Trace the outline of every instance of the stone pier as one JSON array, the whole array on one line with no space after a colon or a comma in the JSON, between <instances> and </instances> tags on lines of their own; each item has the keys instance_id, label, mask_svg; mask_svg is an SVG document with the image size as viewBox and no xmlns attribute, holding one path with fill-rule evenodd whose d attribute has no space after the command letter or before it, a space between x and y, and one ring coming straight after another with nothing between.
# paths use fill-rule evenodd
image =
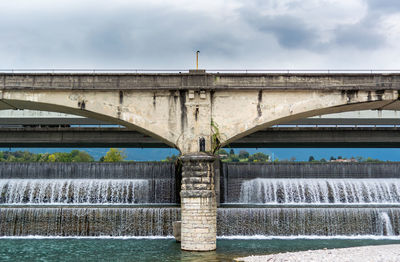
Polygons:
<instances>
[{"instance_id":1,"label":"stone pier","mask_svg":"<svg viewBox=\"0 0 400 262\"><path fill-rule=\"evenodd\" d=\"M182 162L182 175L181 206L181 249L193 251L210 251L216 249L216 223L217 207L214 180L214 171L213 164L215 156L205 153L186 154L180 158Z\"/></svg>"}]
</instances>

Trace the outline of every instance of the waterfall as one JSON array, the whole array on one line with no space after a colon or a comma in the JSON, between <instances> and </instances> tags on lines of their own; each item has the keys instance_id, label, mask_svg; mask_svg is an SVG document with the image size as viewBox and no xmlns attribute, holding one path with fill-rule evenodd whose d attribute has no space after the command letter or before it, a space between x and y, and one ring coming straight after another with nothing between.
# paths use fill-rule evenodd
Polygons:
<instances>
[{"instance_id":1,"label":"waterfall","mask_svg":"<svg viewBox=\"0 0 400 262\"><path fill-rule=\"evenodd\" d=\"M258 235L275 236L337 236L372 235L376 236L395 235L400 235L400 209L362 208L220 208L218 211L218 216L217 225L218 235L227 236L241 235L246 236ZM391 224L391 220L397 222Z\"/></svg>"},{"instance_id":2,"label":"waterfall","mask_svg":"<svg viewBox=\"0 0 400 262\"><path fill-rule=\"evenodd\" d=\"M217 211L217 230L219 236L255 235L274 236L352 236L364 235L383 236L400 236L400 164L370 164L320 165L295 163L283 165L265 164L223 164L221 178L221 195L225 202L234 202L234 207L221 206ZM177 203L178 181L175 180L175 165L168 163L0 163L0 236L26 236L30 235L51 236L172 236L172 222L180 219L180 208L163 205L158 203ZM160 205L145 206L144 203L157 203Z\"/></svg>"},{"instance_id":3,"label":"waterfall","mask_svg":"<svg viewBox=\"0 0 400 262\"><path fill-rule=\"evenodd\" d=\"M170 163L135 162L107 163L43 163L39 162L31 163L14 163L0 162L0 204L123 204L146 203L177 203L177 186L179 181L175 181L175 165Z\"/></svg>"},{"instance_id":4,"label":"waterfall","mask_svg":"<svg viewBox=\"0 0 400 262\"><path fill-rule=\"evenodd\" d=\"M329 237L340 236L400 236L400 201L400 163L346 163L342 164L332 163L266 163L262 164L224 163L222 167L221 179L222 191L221 196L225 203L235 203L235 205L226 205L218 210L218 235L227 236L235 236L239 235L248 236L260 235L267 236L325 236Z\"/></svg>"},{"instance_id":5,"label":"waterfall","mask_svg":"<svg viewBox=\"0 0 400 262\"><path fill-rule=\"evenodd\" d=\"M6 204L10 205L15 204L87 204L121 204L148 203L150 199L150 181L143 179L122 180L98 179L29 179L0 179L0 204Z\"/></svg>"},{"instance_id":6,"label":"waterfall","mask_svg":"<svg viewBox=\"0 0 400 262\"><path fill-rule=\"evenodd\" d=\"M400 179L321 179L270 179L258 178L243 181L241 186L239 198L237 202L244 203L284 204L379 204L400 204Z\"/></svg>"},{"instance_id":7,"label":"waterfall","mask_svg":"<svg viewBox=\"0 0 400 262\"><path fill-rule=\"evenodd\" d=\"M217 236L252 236L256 235L277 236L343 236L366 235L383 236L392 234L400 235L400 211L396 209L362 208L220 208L217 212ZM172 236L172 222L180 219L180 209L176 207L136 207L132 208L124 207L105 208L91 207L82 208L70 207L14 207L10 208L2 207L0 211L0 236L28 236L33 235L48 236ZM386 222L394 220L393 224Z\"/></svg>"},{"instance_id":8,"label":"waterfall","mask_svg":"<svg viewBox=\"0 0 400 262\"><path fill-rule=\"evenodd\" d=\"M394 235L393 227L389 216L387 212L381 212L379 215L380 220L381 218L382 231L382 235L386 235L390 236Z\"/></svg>"},{"instance_id":9,"label":"waterfall","mask_svg":"<svg viewBox=\"0 0 400 262\"><path fill-rule=\"evenodd\" d=\"M27 236L31 235L48 236L168 236L172 235L172 222L180 219L180 213L178 208L106 208L71 208L67 207L63 208L55 207L41 208L43 207L19 208L0 208L0 236Z\"/></svg>"}]
</instances>

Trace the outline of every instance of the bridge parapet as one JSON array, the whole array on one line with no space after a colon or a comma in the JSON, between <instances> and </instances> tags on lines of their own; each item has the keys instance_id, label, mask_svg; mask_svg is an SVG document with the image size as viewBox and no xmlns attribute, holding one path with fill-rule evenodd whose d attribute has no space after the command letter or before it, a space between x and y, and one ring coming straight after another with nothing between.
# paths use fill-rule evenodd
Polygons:
<instances>
[{"instance_id":1,"label":"bridge parapet","mask_svg":"<svg viewBox=\"0 0 400 262\"><path fill-rule=\"evenodd\" d=\"M371 74L359 73L211 73L198 73L0 73L0 89L28 89L85 90L194 90L256 89L271 90L282 89L283 90L303 89L312 90L377 90L388 89L395 90L400 89L400 73L375 73Z\"/></svg>"}]
</instances>

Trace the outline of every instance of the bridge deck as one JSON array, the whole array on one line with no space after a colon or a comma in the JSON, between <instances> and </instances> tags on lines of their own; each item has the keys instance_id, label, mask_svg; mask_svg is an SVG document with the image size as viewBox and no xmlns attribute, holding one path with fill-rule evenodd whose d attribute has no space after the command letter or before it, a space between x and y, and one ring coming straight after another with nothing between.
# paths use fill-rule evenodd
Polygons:
<instances>
[{"instance_id":1,"label":"bridge deck","mask_svg":"<svg viewBox=\"0 0 400 262\"><path fill-rule=\"evenodd\" d=\"M338 90L379 90L400 89L400 73L207 73L200 71L196 73L108 73L0 73L0 89L47 89L68 90L72 89L81 90L168 90L193 89L210 90L243 89L285 90L289 89Z\"/></svg>"}]
</instances>

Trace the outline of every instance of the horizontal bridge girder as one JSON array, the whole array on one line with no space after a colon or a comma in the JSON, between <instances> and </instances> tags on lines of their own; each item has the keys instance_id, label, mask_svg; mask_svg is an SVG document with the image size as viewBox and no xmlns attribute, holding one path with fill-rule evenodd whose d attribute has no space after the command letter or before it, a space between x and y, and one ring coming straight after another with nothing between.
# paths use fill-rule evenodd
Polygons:
<instances>
[{"instance_id":1,"label":"horizontal bridge girder","mask_svg":"<svg viewBox=\"0 0 400 262\"><path fill-rule=\"evenodd\" d=\"M366 90L370 91L375 90L398 90L400 87L400 74L396 73L299 73L292 74L284 73L207 73L203 71L194 71L190 73L102 73L0 73L0 89L10 89L14 90L19 89L28 89L83 90L179 90L183 89L202 90L253 89L262 90L300 90L304 89L313 90Z\"/></svg>"},{"instance_id":2,"label":"horizontal bridge girder","mask_svg":"<svg viewBox=\"0 0 400 262\"><path fill-rule=\"evenodd\" d=\"M163 143L141 133L123 128L0 128L0 147L124 147L147 148L164 148L169 146Z\"/></svg>"},{"instance_id":3,"label":"horizontal bridge girder","mask_svg":"<svg viewBox=\"0 0 400 262\"><path fill-rule=\"evenodd\" d=\"M26 117L22 118L8 117L0 117L0 125L20 125L24 126L25 125L29 126L50 125L110 125L110 123L94 119L81 117L77 118L45 118L35 117L37 118L31 117L33 118Z\"/></svg>"},{"instance_id":4,"label":"horizontal bridge girder","mask_svg":"<svg viewBox=\"0 0 400 262\"><path fill-rule=\"evenodd\" d=\"M400 118L305 118L284 123L280 125L400 125Z\"/></svg>"},{"instance_id":5,"label":"horizontal bridge girder","mask_svg":"<svg viewBox=\"0 0 400 262\"><path fill-rule=\"evenodd\" d=\"M340 128L269 128L265 130L254 133L231 143L229 147L250 148L261 148L265 147L269 148L278 147L297 148L306 147L352 147L367 148L371 147L392 148L400 147L400 128ZM141 133L123 128L0 128L0 147L127 147L150 148L164 148L169 146L165 144Z\"/></svg>"},{"instance_id":6,"label":"horizontal bridge girder","mask_svg":"<svg viewBox=\"0 0 400 262\"><path fill-rule=\"evenodd\" d=\"M395 148L400 147L400 128L390 128L382 127L372 128L340 127L336 128L332 127L288 128L282 128L271 128L261 131L252 134L235 141L228 146L233 147L239 147L243 148L252 147L260 148L264 147L269 148L352 148Z\"/></svg>"}]
</instances>

